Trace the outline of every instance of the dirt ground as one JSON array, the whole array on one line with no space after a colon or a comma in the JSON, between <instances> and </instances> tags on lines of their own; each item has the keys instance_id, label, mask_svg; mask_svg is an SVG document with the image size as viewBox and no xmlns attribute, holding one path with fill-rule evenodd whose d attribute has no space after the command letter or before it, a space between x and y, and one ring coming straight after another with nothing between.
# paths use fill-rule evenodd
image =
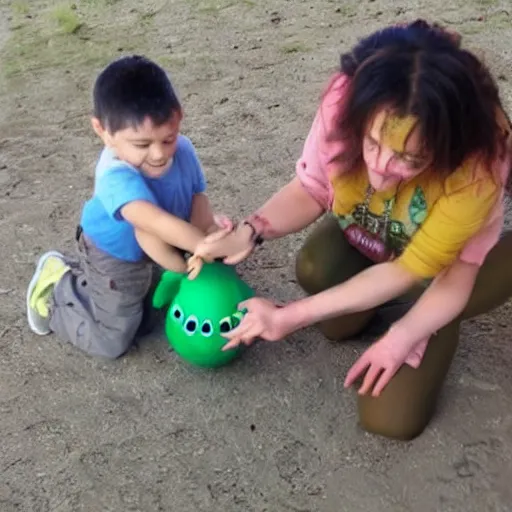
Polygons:
<instances>
[{"instance_id":1,"label":"dirt ground","mask_svg":"<svg viewBox=\"0 0 512 512\"><path fill-rule=\"evenodd\" d=\"M483 54L497 75L505 103L512 108L512 8L509 0L347 0L343 1L237 0L76 0L75 5L42 0L0 1L1 82L0 87L0 262L0 512L143 511L208 512L432 512L502 512L512 510L512 358L510 304L464 325L461 345L444 388L438 413L424 434L410 443L393 442L364 433L357 425L354 394L342 390L345 373L363 347L363 343L329 344L310 328L276 344L257 345L235 364L214 372L191 368L168 352L164 337L156 334L115 363L92 359L51 337L37 338L25 323L24 293L39 253L50 248L70 249L81 205L91 192L94 163L101 147L89 127L92 82L101 66L118 55L137 51L157 60L170 72L187 111L184 131L196 145L208 177L210 195L217 209L238 217L256 207L291 176L325 80L338 64L339 53L371 30L392 22L423 16L443 22L460 31L470 46ZM262 294L286 300L300 295L293 281L293 257L303 235L270 244L242 267L244 277Z\"/></svg>"}]
</instances>

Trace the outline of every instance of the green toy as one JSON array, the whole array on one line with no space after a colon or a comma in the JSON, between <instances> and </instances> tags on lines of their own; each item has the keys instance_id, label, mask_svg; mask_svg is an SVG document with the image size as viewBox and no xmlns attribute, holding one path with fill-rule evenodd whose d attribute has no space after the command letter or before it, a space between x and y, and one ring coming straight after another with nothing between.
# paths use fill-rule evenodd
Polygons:
<instances>
[{"instance_id":1,"label":"green toy","mask_svg":"<svg viewBox=\"0 0 512 512\"><path fill-rule=\"evenodd\" d=\"M202 263L202 268L195 279L189 279L186 274L165 271L153 295L153 306L158 309L169 306L165 320L165 330L169 345L182 358L192 364L203 367L214 368L227 364L240 354L241 347L225 351L221 348L228 342L221 334L229 331L239 324L245 313L237 310L238 303L254 296L254 292L237 274L234 267L218 262Z\"/></svg>"}]
</instances>

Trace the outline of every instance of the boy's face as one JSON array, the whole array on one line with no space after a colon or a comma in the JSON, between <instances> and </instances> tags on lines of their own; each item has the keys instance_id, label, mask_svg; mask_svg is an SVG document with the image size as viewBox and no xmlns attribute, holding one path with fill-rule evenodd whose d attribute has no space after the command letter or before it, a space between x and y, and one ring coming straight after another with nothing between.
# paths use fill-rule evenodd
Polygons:
<instances>
[{"instance_id":1,"label":"boy's face","mask_svg":"<svg viewBox=\"0 0 512 512\"><path fill-rule=\"evenodd\" d=\"M155 126L151 119L147 118L136 128L128 127L112 134L102 126L97 118L92 119L93 129L106 145L114 151L119 159L124 161L143 171L148 177L157 178L163 175L168 169L175 154L182 116L181 110L173 113L170 119L165 123L159 126Z\"/></svg>"}]
</instances>

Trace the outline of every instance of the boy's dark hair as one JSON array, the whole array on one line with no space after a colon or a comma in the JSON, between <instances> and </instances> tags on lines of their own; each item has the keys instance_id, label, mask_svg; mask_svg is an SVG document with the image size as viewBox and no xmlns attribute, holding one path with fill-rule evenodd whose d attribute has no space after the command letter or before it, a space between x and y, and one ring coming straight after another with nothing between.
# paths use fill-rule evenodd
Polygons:
<instances>
[{"instance_id":1,"label":"boy's dark hair","mask_svg":"<svg viewBox=\"0 0 512 512\"><path fill-rule=\"evenodd\" d=\"M164 70L155 63L142 56L134 55L120 58L109 64L100 74L95 83L93 92L94 116L99 119L103 127L113 134L118 131L128 127L138 127L148 116L156 126L168 121L173 113L180 110L181 106L170 81Z\"/></svg>"},{"instance_id":2,"label":"boy's dark hair","mask_svg":"<svg viewBox=\"0 0 512 512\"><path fill-rule=\"evenodd\" d=\"M510 122L504 113L497 87L486 67L470 52L460 48L460 37L422 19L409 24L389 27L375 33L360 41L351 52L341 55L341 72L350 78L346 99L340 113L338 127L340 136L346 140L348 149L340 158L348 168L354 168L362 163L362 140L369 123L378 110L389 107L397 116L414 115L419 118L419 128L426 151L433 156L432 169L439 172L454 172L469 155L480 155L489 164L506 150L507 136L510 132ZM505 123L498 124L498 116L500 111Z\"/></svg>"}]
</instances>

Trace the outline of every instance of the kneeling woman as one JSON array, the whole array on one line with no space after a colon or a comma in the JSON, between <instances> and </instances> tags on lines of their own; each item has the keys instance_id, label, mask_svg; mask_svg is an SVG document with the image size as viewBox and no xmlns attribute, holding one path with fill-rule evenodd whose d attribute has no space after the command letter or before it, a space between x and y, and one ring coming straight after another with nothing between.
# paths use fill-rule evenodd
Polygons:
<instances>
[{"instance_id":1,"label":"kneeling woman","mask_svg":"<svg viewBox=\"0 0 512 512\"><path fill-rule=\"evenodd\" d=\"M242 323L227 335L228 347L251 342L257 337L275 341L305 326L317 324L328 339L341 340L360 335L379 314L390 320L387 331L359 359L347 374L346 387L358 382L360 423L366 430L393 438L410 439L421 433L433 414L436 400L458 344L460 321L486 312L503 303L512 293L512 232L499 239L503 223L503 198L511 160L511 126L503 110L496 87L487 69L469 52L461 48L457 37L419 20L411 24L387 28L369 36L341 58L341 70L330 79L297 165L297 176L235 230L210 237L195 253L206 258L228 253L227 262L235 263L250 252L258 236L268 241L304 229L327 212L324 220L313 230L297 257L296 269L298 281L309 297L279 307L259 297L241 305L249 310Z\"/></svg>"}]
</instances>

